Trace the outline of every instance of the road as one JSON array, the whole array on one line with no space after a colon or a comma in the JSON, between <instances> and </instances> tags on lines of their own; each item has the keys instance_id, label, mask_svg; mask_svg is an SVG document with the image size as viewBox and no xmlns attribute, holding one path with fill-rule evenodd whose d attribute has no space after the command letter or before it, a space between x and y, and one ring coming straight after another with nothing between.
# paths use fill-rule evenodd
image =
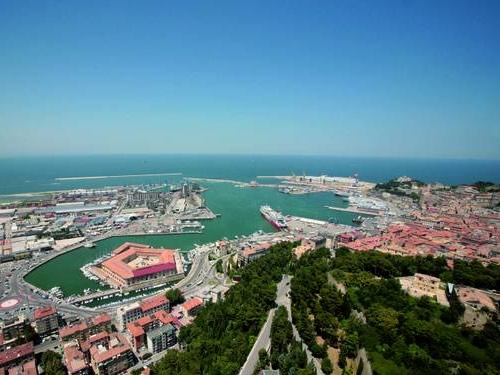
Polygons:
<instances>
[{"instance_id":1,"label":"road","mask_svg":"<svg viewBox=\"0 0 500 375\"><path fill-rule=\"evenodd\" d=\"M302 342L303 349L306 353L308 359L308 363L312 361L315 366L318 375L322 375L324 374L321 369L321 365L319 360L312 355L307 346L302 340L295 326L292 321L291 309L290 288L290 282L292 277L288 275L284 275L282 282L286 279L285 289L281 295L278 295L277 304L286 308L288 313L288 319L291 323L294 337L296 341Z\"/></svg>"},{"instance_id":2,"label":"road","mask_svg":"<svg viewBox=\"0 0 500 375\"><path fill-rule=\"evenodd\" d=\"M258 362L259 357L257 353L263 348L269 351L271 342L271 337L270 337L272 322L276 309L271 309L267 319L259 334L257 339L249 354L245 363L240 371L239 375L252 375ZM291 276L284 274L282 280L278 284L277 289L276 304L279 306L284 306L287 310L289 320L292 324L293 333L294 337L297 341L302 342L299 334L296 328L292 323L291 312L290 287ZM309 362L312 361L316 368L317 375L323 375L320 363L318 359L314 358L304 343L302 343L303 348L305 351Z\"/></svg>"},{"instance_id":3,"label":"road","mask_svg":"<svg viewBox=\"0 0 500 375\"><path fill-rule=\"evenodd\" d=\"M0 302L7 300L16 300L19 302L10 308L4 308L0 309L0 318L6 318L10 316L15 316L23 313L30 316L36 307L51 305L56 305L59 312L64 314L75 315L85 318L95 316L101 312L78 307L64 302L59 303L50 299L46 299L33 291L33 287L24 281L23 277L30 269L30 267L51 258L54 255L50 253L34 253L39 254L34 257L35 258L8 263L2 265L6 270L1 272L3 277L10 272L8 293Z\"/></svg>"},{"instance_id":4,"label":"road","mask_svg":"<svg viewBox=\"0 0 500 375\"><path fill-rule=\"evenodd\" d=\"M268 313L268 317L261 330L249 354L245 363L241 369L238 375L252 375L258 363L259 357L259 351L263 348L268 351L270 349L271 341L271 328L276 308L272 308ZM289 276L284 275L277 287L276 303L279 305L286 301L289 290Z\"/></svg>"},{"instance_id":5,"label":"road","mask_svg":"<svg viewBox=\"0 0 500 375\"><path fill-rule=\"evenodd\" d=\"M61 345L58 339L54 340L49 340L42 343L38 345L34 346L34 350L35 354L42 353L49 350L60 353L61 351Z\"/></svg>"}]
</instances>

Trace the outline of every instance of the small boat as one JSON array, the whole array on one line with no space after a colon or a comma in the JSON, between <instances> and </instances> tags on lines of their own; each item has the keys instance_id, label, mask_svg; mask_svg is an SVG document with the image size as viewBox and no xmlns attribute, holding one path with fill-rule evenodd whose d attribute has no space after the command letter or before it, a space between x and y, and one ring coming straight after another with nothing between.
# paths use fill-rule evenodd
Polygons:
<instances>
[{"instance_id":1,"label":"small boat","mask_svg":"<svg viewBox=\"0 0 500 375\"><path fill-rule=\"evenodd\" d=\"M86 242L83 246L86 248L94 248L96 245L92 242Z\"/></svg>"},{"instance_id":2,"label":"small boat","mask_svg":"<svg viewBox=\"0 0 500 375\"><path fill-rule=\"evenodd\" d=\"M364 222L364 218L360 216L356 217L358 218L353 218L352 221L353 223L358 224L362 224Z\"/></svg>"}]
</instances>

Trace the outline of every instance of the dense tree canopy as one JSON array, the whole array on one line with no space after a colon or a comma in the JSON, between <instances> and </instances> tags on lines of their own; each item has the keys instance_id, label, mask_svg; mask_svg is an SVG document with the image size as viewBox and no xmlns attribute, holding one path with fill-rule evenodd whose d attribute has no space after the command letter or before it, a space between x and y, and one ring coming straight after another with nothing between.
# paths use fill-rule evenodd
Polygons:
<instances>
[{"instance_id":1,"label":"dense tree canopy","mask_svg":"<svg viewBox=\"0 0 500 375\"><path fill-rule=\"evenodd\" d=\"M153 374L177 375L216 374L229 375L238 373L255 341L257 335L266 319L268 311L275 306L276 284L287 270L292 259L293 243L283 243L272 247L269 254L256 260L241 270L241 282L230 289L223 300L213 304L209 304L201 311L192 324L181 329L179 340L186 350L180 352L171 350L151 369Z\"/></svg>"},{"instance_id":2,"label":"dense tree canopy","mask_svg":"<svg viewBox=\"0 0 500 375\"><path fill-rule=\"evenodd\" d=\"M170 301L170 306L174 306L184 302L185 300L184 296L183 296L181 291L178 289L169 289L165 294L166 298Z\"/></svg>"},{"instance_id":3,"label":"dense tree canopy","mask_svg":"<svg viewBox=\"0 0 500 375\"><path fill-rule=\"evenodd\" d=\"M65 368L63 364L61 355L53 351L49 350L43 353L41 359L41 366L44 370L47 375L62 375L66 374Z\"/></svg>"},{"instance_id":4,"label":"dense tree canopy","mask_svg":"<svg viewBox=\"0 0 500 375\"><path fill-rule=\"evenodd\" d=\"M331 259L328 253L321 250L301 258L295 266L295 277L292 281L293 319L304 341L313 349L318 346L315 338L318 334L330 345L338 344L341 348L339 365L344 366L347 358L355 358L359 347L366 347L375 374L495 374L500 366L500 331L497 322L490 322L479 332L465 329L457 325L457 320L463 313L463 307L457 299L452 296L449 308L441 305L428 297L413 298L402 290L396 276L405 276L420 272L438 276L448 271L444 258L420 257L415 258L391 256L374 252L362 253L352 253L338 250L336 259ZM480 263L456 262L451 281L459 282L480 283L491 285L499 282L498 267L483 267ZM335 285L339 281L346 287L344 297ZM351 309L355 309L357 313L351 313ZM317 351L319 357L322 351Z\"/></svg>"}]
</instances>

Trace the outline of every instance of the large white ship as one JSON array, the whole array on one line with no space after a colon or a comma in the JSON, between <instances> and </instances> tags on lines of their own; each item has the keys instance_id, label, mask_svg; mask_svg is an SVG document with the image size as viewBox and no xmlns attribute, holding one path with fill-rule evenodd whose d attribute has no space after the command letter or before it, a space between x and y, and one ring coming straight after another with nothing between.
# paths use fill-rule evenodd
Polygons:
<instances>
[{"instance_id":1,"label":"large white ship","mask_svg":"<svg viewBox=\"0 0 500 375\"><path fill-rule=\"evenodd\" d=\"M284 217L281 213L274 210L270 207L270 206L266 205L260 207L260 211L262 216L272 225L278 230L283 230L287 228L287 224L285 219Z\"/></svg>"}]
</instances>

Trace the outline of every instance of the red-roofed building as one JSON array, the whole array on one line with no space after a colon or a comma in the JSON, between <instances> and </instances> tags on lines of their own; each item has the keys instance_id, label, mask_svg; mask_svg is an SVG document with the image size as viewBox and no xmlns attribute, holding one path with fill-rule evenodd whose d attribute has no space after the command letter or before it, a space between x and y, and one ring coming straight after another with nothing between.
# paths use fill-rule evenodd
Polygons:
<instances>
[{"instance_id":1,"label":"red-roofed building","mask_svg":"<svg viewBox=\"0 0 500 375\"><path fill-rule=\"evenodd\" d=\"M57 331L59 327L59 316L55 308L50 306L36 308L34 312L34 317L35 329L37 333L41 336L47 335Z\"/></svg>"},{"instance_id":2,"label":"red-roofed building","mask_svg":"<svg viewBox=\"0 0 500 375\"><path fill-rule=\"evenodd\" d=\"M146 315L150 312L154 312L158 311L163 310L169 311L170 307L169 305L169 301L166 297L165 295L161 294L144 300L140 302L140 306L142 310ZM158 308L160 307L165 307L163 308Z\"/></svg>"},{"instance_id":3,"label":"red-roofed building","mask_svg":"<svg viewBox=\"0 0 500 375\"><path fill-rule=\"evenodd\" d=\"M125 330L126 325L131 322L151 315L158 311L164 310L165 311L170 311L170 302L163 294L148 298L139 302L135 302L131 304L118 308L117 313L118 325L121 330Z\"/></svg>"},{"instance_id":4,"label":"red-roofed building","mask_svg":"<svg viewBox=\"0 0 500 375\"><path fill-rule=\"evenodd\" d=\"M136 321L135 322L131 322L127 324L127 330L130 336L132 345L135 349L135 350L139 350L141 347L145 345L145 332L143 327Z\"/></svg>"},{"instance_id":5,"label":"red-roofed building","mask_svg":"<svg viewBox=\"0 0 500 375\"><path fill-rule=\"evenodd\" d=\"M260 244L244 250L240 252L238 256L238 260L241 266L247 265L262 256L268 253L271 246L271 244L267 243L263 244Z\"/></svg>"},{"instance_id":6,"label":"red-roofed building","mask_svg":"<svg viewBox=\"0 0 500 375\"><path fill-rule=\"evenodd\" d=\"M37 375L38 373L36 364L35 359L32 359L19 365L14 367L9 368L8 370L4 368L0 368L0 375Z\"/></svg>"},{"instance_id":7,"label":"red-roofed building","mask_svg":"<svg viewBox=\"0 0 500 375\"><path fill-rule=\"evenodd\" d=\"M165 311L163 310L161 310L153 314L153 317L158 320L163 324L166 324L173 323L175 319L174 318L171 314L169 314Z\"/></svg>"},{"instance_id":8,"label":"red-roofed building","mask_svg":"<svg viewBox=\"0 0 500 375\"><path fill-rule=\"evenodd\" d=\"M62 341L69 341L74 339L78 339L83 340L87 338L89 333L89 328L86 322L80 322L71 325L65 326L59 329L59 336Z\"/></svg>"},{"instance_id":9,"label":"red-roofed building","mask_svg":"<svg viewBox=\"0 0 500 375\"><path fill-rule=\"evenodd\" d=\"M135 357L130 346L122 335L117 333L112 333L108 335L108 341L91 346L90 353L91 364L95 374L100 375L113 375L121 373L127 370L135 364Z\"/></svg>"},{"instance_id":10,"label":"red-roofed building","mask_svg":"<svg viewBox=\"0 0 500 375\"><path fill-rule=\"evenodd\" d=\"M99 315L90 319L66 326L59 329L59 336L62 341L69 341L75 339L83 340L87 340L90 336L95 335L102 332L111 331L112 325L112 320L110 315L106 313L103 313Z\"/></svg>"},{"instance_id":11,"label":"red-roofed building","mask_svg":"<svg viewBox=\"0 0 500 375\"><path fill-rule=\"evenodd\" d=\"M82 351L78 345L76 341L75 342L64 347L64 359L69 375L87 375L90 371L89 364L85 355Z\"/></svg>"},{"instance_id":12,"label":"red-roofed building","mask_svg":"<svg viewBox=\"0 0 500 375\"><path fill-rule=\"evenodd\" d=\"M89 327L89 334L91 335L104 331L111 331L111 322L112 320L110 315L106 313L103 313L91 319L91 323Z\"/></svg>"},{"instance_id":13,"label":"red-roofed building","mask_svg":"<svg viewBox=\"0 0 500 375\"><path fill-rule=\"evenodd\" d=\"M164 325L170 324L174 322L174 317L163 310L160 310L149 316L146 316L134 321L127 324L127 331L131 339L132 344L135 349L138 350L142 347L147 345L146 336L148 332L153 330Z\"/></svg>"},{"instance_id":14,"label":"red-roofed building","mask_svg":"<svg viewBox=\"0 0 500 375\"><path fill-rule=\"evenodd\" d=\"M177 251L173 250L158 249L154 249L144 245L131 243L125 243L114 251L112 257L102 262L98 268L94 268L93 272L113 287L118 288L126 288L131 289L148 284L156 285L177 278L183 277L182 261Z\"/></svg>"},{"instance_id":15,"label":"red-roofed building","mask_svg":"<svg viewBox=\"0 0 500 375\"><path fill-rule=\"evenodd\" d=\"M96 345L101 343L105 343L109 340L109 336L108 332L104 331L93 335L89 337L87 341L89 344L89 346Z\"/></svg>"},{"instance_id":16,"label":"red-roofed building","mask_svg":"<svg viewBox=\"0 0 500 375\"><path fill-rule=\"evenodd\" d=\"M33 342L28 342L30 343L23 344L4 351L0 353L0 367L5 371L15 367L24 365L24 364L34 360L34 355Z\"/></svg>"},{"instance_id":17,"label":"red-roofed building","mask_svg":"<svg viewBox=\"0 0 500 375\"><path fill-rule=\"evenodd\" d=\"M195 297L187 301L182 304L180 309L183 313L185 317L191 316L192 317L196 316L197 314L203 306L203 301L199 298Z\"/></svg>"}]
</instances>

